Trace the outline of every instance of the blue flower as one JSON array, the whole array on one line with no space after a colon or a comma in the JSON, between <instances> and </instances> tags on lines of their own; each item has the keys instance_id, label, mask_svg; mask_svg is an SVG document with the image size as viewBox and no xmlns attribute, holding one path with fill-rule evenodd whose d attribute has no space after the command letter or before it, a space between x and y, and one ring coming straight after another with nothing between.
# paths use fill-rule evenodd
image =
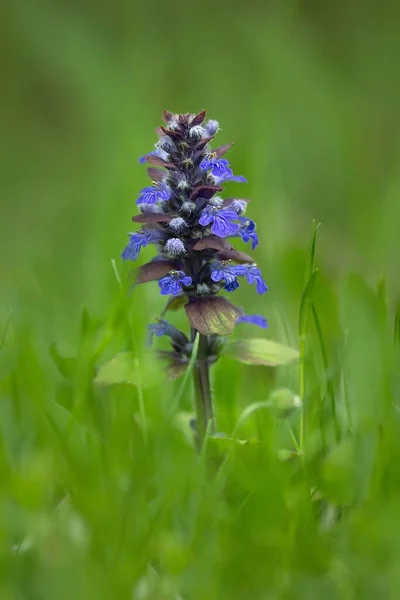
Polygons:
<instances>
[{"instance_id":1,"label":"blue flower","mask_svg":"<svg viewBox=\"0 0 400 600\"><path fill-rule=\"evenodd\" d=\"M200 164L200 168L204 170L211 170L212 175L217 178L227 178L233 177L233 172L231 168L227 159L219 159L215 154L211 153L203 159Z\"/></svg>"},{"instance_id":2,"label":"blue flower","mask_svg":"<svg viewBox=\"0 0 400 600\"><path fill-rule=\"evenodd\" d=\"M141 248L147 246L151 242L152 238L152 233L145 231L140 231L137 233L130 235L130 240L128 244L124 250L121 255L124 260L130 260L134 261L138 258Z\"/></svg>"},{"instance_id":3,"label":"blue flower","mask_svg":"<svg viewBox=\"0 0 400 600\"><path fill-rule=\"evenodd\" d=\"M148 343L149 347L151 345L153 340L153 336L155 335L158 337L160 337L166 334L170 326L168 322L164 320L161 320L157 323L156 323L148 325L148 331L149 335L148 339Z\"/></svg>"},{"instance_id":4,"label":"blue flower","mask_svg":"<svg viewBox=\"0 0 400 600\"><path fill-rule=\"evenodd\" d=\"M242 183L247 183L247 179L242 175L235 176L233 173L229 174L227 173L222 176L220 176L214 177L215 183L217 185L230 181Z\"/></svg>"},{"instance_id":5,"label":"blue flower","mask_svg":"<svg viewBox=\"0 0 400 600\"><path fill-rule=\"evenodd\" d=\"M232 292L236 290L239 286L239 283L236 278L235 280L232 281L226 284L224 288L227 292Z\"/></svg>"},{"instance_id":6,"label":"blue flower","mask_svg":"<svg viewBox=\"0 0 400 600\"><path fill-rule=\"evenodd\" d=\"M266 320L263 316L257 315L242 315L237 318L236 323L236 324L243 323L247 323L252 324L264 329L268 327L268 324Z\"/></svg>"},{"instance_id":7,"label":"blue flower","mask_svg":"<svg viewBox=\"0 0 400 600\"><path fill-rule=\"evenodd\" d=\"M236 290L240 286L237 280L237 276L242 274L240 266L231 265L228 261L223 261L219 262L213 262L212 267L210 278L215 282L225 281L225 290L229 292Z\"/></svg>"},{"instance_id":8,"label":"blue flower","mask_svg":"<svg viewBox=\"0 0 400 600\"><path fill-rule=\"evenodd\" d=\"M237 234L241 236L244 242L248 243L251 239L252 245L252 250L254 250L259 243L258 236L256 232L256 226L255 222L244 217L239 218L240 223Z\"/></svg>"},{"instance_id":9,"label":"blue flower","mask_svg":"<svg viewBox=\"0 0 400 600\"><path fill-rule=\"evenodd\" d=\"M202 211L199 221L199 224L204 226L212 224L211 229L212 233L220 237L227 237L235 234L239 226L231 221L233 220L237 220L238 216L236 212L228 209L218 209L217 207L207 206Z\"/></svg>"},{"instance_id":10,"label":"blue flower","mask_svg":"<svg viewBox=\"0 0 400 600\"><path fill-rule=\"evenodd\" d=\"M159 280L159 284L161 295L178 295L182 290L182 286L190 286L192 282L192 278L184 273L185 272L178 270L180 271L172 271L166 276Z\"/></svg>"},{"instance_id":11,"label":"blue flower","mask_svg":"<svg viewBox=\"0 0 400 600\"><path fill-rule=\"evenodd\" d=\"M246 277L248 283L256 285L256 290L258 294L264 294L268 289L268 287L263 279L259 268L255 265L250 265L239 265L236 267L238 275L242 275Z\"/></svg>"},{"instance_id":12,"label":"blue flower","mask_svg":"<svg viewBox=\"0 0 400 600\"><path fill-rule=\"evenodd\" d=\"M150 324L148 327L148 345L150 346L152 343L154 335L158 337L166 336L170 338L172 341L175 349L179 348L185 348L189 343L189 341L185 334L180 331L174 326L170 324L165 320L160 319L157 323Z\"/></svg>"},{"instance_id":13,"label":"blue flower","mask_svg":"<svg viewBox=\"0 0 400 600\"><path fill-rule=\"evenodd\" d=\"M154 204L160 201L166 201L170 199L171 193L171 189L164 183L159 184L161 185L157 185L143 188L140 192L136 204Z\"/></svg>"}]
</instances>

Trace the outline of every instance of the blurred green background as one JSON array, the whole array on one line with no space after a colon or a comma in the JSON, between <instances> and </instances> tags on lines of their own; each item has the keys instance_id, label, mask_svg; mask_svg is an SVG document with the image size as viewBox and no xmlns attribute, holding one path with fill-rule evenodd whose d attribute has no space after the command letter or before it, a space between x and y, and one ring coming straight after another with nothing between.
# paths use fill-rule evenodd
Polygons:
<instances>
[{"instance_id":1,"label":"blurred green background","mask_svg":"<svg viewBox=\"0 0 400 600\"><path fill-rule=\"evenodd\" d=\"M400 3L340 1L156 2L73 0L5 0L0 13L1 76L0 361L0 600L101 600L131 598L135 600L285 600L398 598L400 554L398 537L400 492L399 355L393 352L393 305L399 294L400 150ZM236 142L229 156L234 172L248 177L248 185L228 184L226 195L252 198L248 214L257 221L261 244L254 253L270 289L264 298L242 285L234 299L250 313L263 313L271 325L265 335L298 347L297 320L305 277L312 220L321 221L315 262L320 269L314 296L326 346L325 361L315 325L307 338L306 393L306 460L278 461L277 450L294 450L289 428L264 412L239 429L240 436L260 439L262 445L235 445L226 467L217 441L211 440L210 461L197 457L189 441L184 413L172 425L169 411L180 383L167 383L144 351L146 326L158 316L164 304L154 283L121 294L110 262L114 259L125 283L131 267L119 258L131 228L137 193L148 181L138 158L152 149L162 110L193 113L204 109L222 125L217 144ZM270 390L282 386L298 391L298 366L273 370L221 360L215 369L213 384L219 429L231 433L243 407L266 399ZM144 389L127 383L99 389L94 381L98 365L122 350L138 351L142 359ZM329 400L336 401L341 434L335 437ZM188 387L179 406L188 413L192 399ZM174 314L170 319L185 326L184 315ZM298 436L299 415L289 422ZM153 254L146 248L140 260L146 262ZM244 326L235 337L252 335ZM143 405L147 422L147 439L143 429ZM371 292L385 276L377 296Z\"/></svg>"},{"instance_id":2,"label":"blurred green background","mask_svg":"<svg viewBox=\"0 0 400 600\"><path fill-rule=\"evenodd\" d=\"M266 303L298 302L298 290L288 287L282 261L296 245L306 246L312 217L323 222L319 256L330 278L351 268L361 269L373 280L382 273L398 273L400 257L398 250L399 195L400 41L398 33L400 6L390 2L314 2L310 1L167 3L61 1L12 1L2 6L2 189L0 235L2 303L39 322L41 331L50 337L72 336L79 308L85 304L100 312L106 310L113 285L110 258L118 258L129 230L137 191L147 183L145 171L136 158L152 148L162 109L194 112L206 108L210 117L221 121L220 143L236 141L229 157L236 171L246 175L250 183L244 187L231 185L228 192L252 198L251 213L257 220L262 243L256 254L272 290ZM138 292L155 311L160 304L153 288ZM289 259L285 263L295 277L299 267Z\"/></svg>"}]
</instances>

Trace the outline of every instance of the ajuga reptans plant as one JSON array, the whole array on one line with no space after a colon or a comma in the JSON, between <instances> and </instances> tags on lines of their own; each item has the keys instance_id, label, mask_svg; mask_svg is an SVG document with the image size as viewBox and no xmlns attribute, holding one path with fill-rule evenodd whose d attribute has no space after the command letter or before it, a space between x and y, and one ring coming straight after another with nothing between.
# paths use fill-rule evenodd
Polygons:
<instances>
[{"instance_id":1,"label":"ajuga reptans plant","mask_svg":"<svg viewBox=\"0 0 400 600\"><path fill-rule=\"evenodd\" d=\"M190 333L186 335L162 318L149 326L150 337L169 336L173 350L162 353L176 371L187 367L196 335L199 331L199 345L194 375L198 431L201 440L207 427L213 427L213 417L209 378L209 366L217 359L222 337L231 334L236 324L246 322L263 327L267 326L265 319L257 315L247 315L219 293L223 291L230 293L236 290L243 280L255 287L257 293L262 294L268 289L257 266L251 256L234 249L231 243L236 237L250 243L253 250L258 243L255 223L246 216L247 199L222 199L223 185L229 181L246 182L243 176L235 176L225 156L231 144L211 149L210 144L219 129L218 121L212 120L205 121L206 111L195 114L175 114L165 111L163 117L166 125L157 129L158 141L154 150L140 159L141 163L149 163L148 174L152 183L140 191L136 203L141 213L131 219L142 226L138 231L130 234L129 242L122 254L123 259L136 261L142 248L152 244L157 248L157 256L139 269L136 284L157 280L161 295L169 297L164 316L170 306L184 306L190 325Z\"/></svg>"}]
</instances>

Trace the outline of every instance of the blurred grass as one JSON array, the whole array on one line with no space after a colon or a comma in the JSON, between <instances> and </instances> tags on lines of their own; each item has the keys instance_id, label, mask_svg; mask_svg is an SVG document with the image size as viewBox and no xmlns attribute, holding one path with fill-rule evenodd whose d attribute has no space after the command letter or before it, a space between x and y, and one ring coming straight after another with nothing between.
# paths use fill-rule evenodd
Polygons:
<instances>
[{"instance_id":1,"label":"blurred grass","mask_svg":"<svg viewBox=\"0 0 400 600\"><path fill-rule=\"evenodd\" d=\"M12 312L0 357L0 599L104 598L230 598L398 598L400 548L396 533L399 519L398 348L393 349L393 310L399 291L400 254L398 250L400 137L399 6L392 3L259 2L143 4L118 0L112 3L33 0L4 3L1 22L1 107L0 334ZM166 384L153 359L140 350L148 440L143 440L136 387L123 384L100 389L93 382L98 365L120 351L135 351L127 317L129 311L138 348L144 349L146 324L158 315L163 304L152 283L122 296L110 263L114 257L125 283L130 266L118 264L138 191L147 181L137 158L152 148L163 108L178 112L206 110L221 123L220 143L236 141L229 156L236 172L248 176L247 187L231 184L228 193L252 198L250 213L257 221L262 243L255 254L271 290L266 297L256 298L252 290L240 289L237 303L268 316L270 338L298 346L297 322L308 257L307 248L313 218L321 221L316 260L320 271L312 294L328 356L325 362L311 315L308 320L305 392L305 460L278 461L277 450L292 448L288 425L298 432L299 414L282 423L265 411L254 414L238 435L262 441L232 448L225 480L217 477L222 450L211 441L207 463L198 460L179 425L170 423L169 411L180 382ZM298 375L295 366L276 370L240 365L225 357L215 366L214 387L219 430L231 433L244 407L265 400L272 389L285 386L297 391ZM53 341L61 355L77 358L64 364L66 376L59 374L47 351ZM336 443L329 402L333 387L342 439ZM185 394L180 409L191 410L191 394ZM321 440L321 417L326 427L326 445ZM251 335L243 328L235 337ZM183 315L172 318L184 325Z\"/></svg>"}]
</instances>

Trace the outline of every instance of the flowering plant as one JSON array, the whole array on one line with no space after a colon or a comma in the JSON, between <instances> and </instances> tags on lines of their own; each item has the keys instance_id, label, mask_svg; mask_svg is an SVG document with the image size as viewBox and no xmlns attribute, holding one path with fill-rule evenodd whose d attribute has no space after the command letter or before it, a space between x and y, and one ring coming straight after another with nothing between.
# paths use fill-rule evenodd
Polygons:
<instances>
[{"instance_id":1,"label":"flowering plant","mask_svg":"<svg viewBox=\"0 0 400 600\"><path fill-rule=\"evenodd\" d=\"M251 256L234 249L230 242L234 237L250 242L253 250L259 244L255 223L245 216L248 201L243 199L222 199L223 184L230 181L247 182L243 175L235 176L227 159L223 158L232 144L211 149L210 144L220 127L216 120L205 121L206 111L195 114L173 114L164 110L165 125L156 130L159 138L154 150L140 159L141 163L149 163L148 173L153 185L141 189L136 203L141 213L131 219L142 226L140 230L130 234L129 242L122 254L123 259L136 260L142 248L152 244L157 248L157 256L140 268L136 281L142 283L157 280L161 295L170 296L167 307L173 302L184 305L191 329L189 337L162 318L149 326L150 336L167 336L171 339L172 351L164 354L173 365L186 365L192 350L196 332L200 332L195 374L195 383L198 411L198 429L202 436L212 417L212 411L208 369L218 356L219 337L231 334L236 324L246 322L265 328L267 324L263 316L247 315L224 297L219 296L220 291L233 292L238 288L242 279L255 286L257 293L264 294L268 289L259 269Z\"/></svg>"}]
</instances>

